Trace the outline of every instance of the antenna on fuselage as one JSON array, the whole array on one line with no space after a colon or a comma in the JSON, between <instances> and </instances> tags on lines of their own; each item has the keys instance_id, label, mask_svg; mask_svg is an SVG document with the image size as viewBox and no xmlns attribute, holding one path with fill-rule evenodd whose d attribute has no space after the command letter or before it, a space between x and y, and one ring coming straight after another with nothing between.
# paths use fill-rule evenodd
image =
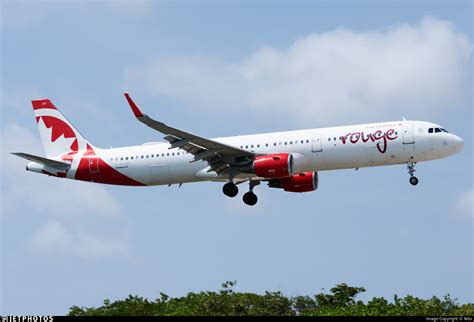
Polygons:
<instances>
[{"instance_id":1,"label":"antenna on fuselage","mask_svg":"<svg viewBox=\"0 0 474 322\"><path fill-rule=\"evenodd\" d=\"M405 117L403 115L402 117L403 121L406 121Z\"/></svg>"}]
</instances>

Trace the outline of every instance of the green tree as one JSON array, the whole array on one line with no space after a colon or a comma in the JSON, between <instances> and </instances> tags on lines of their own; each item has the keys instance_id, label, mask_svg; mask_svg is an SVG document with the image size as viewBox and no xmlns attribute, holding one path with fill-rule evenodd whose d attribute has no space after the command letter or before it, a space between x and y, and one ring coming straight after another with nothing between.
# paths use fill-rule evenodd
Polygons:
<instances>
[{"instance_id":1,"label":"green tree","mask_svg":"<svg viewBox=\"0 0 474 322\"><path fill-rule=\"evenodd\" d=\"M368 316L391 315L403 316L418 315L433 315L437 316L450 315L461 315L470 316L474 315L474 304L470 303L461 305L448 295L441 299L434 297L426 300L407 295L403 299L395 295L392 303L383 298L375 297L366 303L355 300L358 295L366 290L362 287L353 287L343 283L331 288L329 293L320 293L313 296L304 296L288 297L280 292L266 292L262 295L251 293L234 292L235 281L226 281L218 292L211 292L189 293L185 296L174 298L160 292L160 297L153 301L140 297L131 295L126 299L113 302L105 300L102 306L95 308L87 308L75 306L71 307L68 315L75 316L101 316L105 315L120 316L244 316L289 316L293 315L338 316L344 315L355 316L359 315Z\"/></svg>"}]
</instances>

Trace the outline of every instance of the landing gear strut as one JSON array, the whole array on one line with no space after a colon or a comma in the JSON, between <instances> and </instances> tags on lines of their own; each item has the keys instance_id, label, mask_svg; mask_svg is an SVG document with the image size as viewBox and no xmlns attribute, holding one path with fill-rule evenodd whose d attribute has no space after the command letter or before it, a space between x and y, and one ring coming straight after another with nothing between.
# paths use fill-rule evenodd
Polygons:
<instances>
[{"instance_id":1,"label":"landing gear strut","mask_svg":"<svg viewBox=\"0 0 474 322\"><path fill-rule=\"evenodd\" d=\"M250 180L249 183L249 190L251 190L243 195L243 200L245 204L252 206L256 204L258 200L258 198L253 191L253 189L255 186L260 184L260 181L256 180Z\"/></svg>"},{"instance_id":2,"label":"landing gear strut","mask_svg":"<svg viewBox=\"0 0 474 322\"><path fill-rule=\"evenodd\" d=\"M410 176L409 182L414 186L418 184L419 181L418 178L414 176L415 169L415 165L416 163L411 162L407 164L407 168Z\"/></svg>"},{"instance_id":3,"label":"landing gear strut","mask_svg":"<svg viewBox=\"0 0 474 322\"><path fill-rule=\"evenodd\" d=\"M238 193L238 187L232 182L227 182L223 187L223 193L227 196L232 198L236 196Z\"/></svg>"}]
</instances>

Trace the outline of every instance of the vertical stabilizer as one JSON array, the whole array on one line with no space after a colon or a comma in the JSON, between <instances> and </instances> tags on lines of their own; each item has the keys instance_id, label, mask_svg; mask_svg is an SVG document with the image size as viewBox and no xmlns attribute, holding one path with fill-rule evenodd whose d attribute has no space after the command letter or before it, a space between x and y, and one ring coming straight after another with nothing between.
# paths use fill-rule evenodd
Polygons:
<instances>
[{"instance_id":1,"label":"vertical stabilizer","mask_svg":"<svg viewBox=\"0 0 474 322\"><path fill-rule=\"evenodd\" d=\"M47 157L55 157L64 155L73 152L86 149L88 142L73 126L67 119L53 104L49 99L42 99L40 100L33 100L32 103L35 116L45 153Z\"/></svg>"}]
</instances>

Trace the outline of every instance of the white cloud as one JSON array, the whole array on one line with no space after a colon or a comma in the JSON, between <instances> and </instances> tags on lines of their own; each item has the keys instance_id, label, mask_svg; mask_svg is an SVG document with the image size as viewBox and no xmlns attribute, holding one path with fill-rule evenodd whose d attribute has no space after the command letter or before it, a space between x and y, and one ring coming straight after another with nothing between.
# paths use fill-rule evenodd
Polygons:
<instances>
[{"instance_id":1,"label":"white cloud","mask_svg":"<svg viewBox=\"0 0 474 322\"><path fill-rule=\"evenodd\" d=\"M455 202L454 211L456 213L460 214L474 217L474 189L471 189L466 191L459 195Z\"/></svg>"},{"instance_id":2,"label":"white cloud","mask_svg":"<svg viewBox=\"0 0 474 322\"><path fill-rule=\"evenodd\" d=\"M118 239L109 239L102 236L98 237L82 232L74 232L67 229L60 223L56 221L50 221L38 229L32 236L27 245L28 249L34 252L51 255L63 255L78 256L85 259L109 257L121 257L128 256L130 251L128 243Z\"/></svg>"},{"instance_id":3,"label":"white cloud","mask_svg":"<svg viewBox=\"0 0 474 322\"><path fill-rule=\"evenodd\" d=\"M261 48L239 61L225 61L208 57L197 56L163 59L128 69L125 74L129 88L145 88L154 94L174 97L194 105L204 106L214 110L239 109L239 113L250 115L257 113L263 118L271 113L301 123L318 124L376 120L393 117L400 119L402 115L412 118L451 112L465 99L471 85L469 81L472 47L467 35L455 31L449 22L432 18L425 18L416 24L402 24L386 30L358 32L342 27L328 32L311 34L298 39L288 48L280 50L269 46Z\"/></svg>"},{"instance_id":4,"label":"white cloud","mask_svg":"<svg viewBox=\"0 0 474 322\"><path fill-rule=\"evenodd\" d=\"M31 130L15 124L8 124L0 133L2 151L1 162L1 215L14 219L15 216L26 217L35 222L45 223L37 230L27 242L27 248L34 253L67 256L73 256L87 259L109 257L121 257L128 256L131 252L128 239L122 236L106 237L110 227L116 227L111 231L114 236L118 230L126 234L126 219L123 215L122 205L116 197L109 193L105 186L66 179L60 179L25 171L25 165L27 161L10 154L10 152L26 152L39 155L43 155L39 134L33 134ZM91 229L100 229L100 235L90 233ZM73 229L67 229L62 222L69 222Z\"/></svg>"},{"instance_id":5,"label":"white cloud","mask_svg":"<svg viewBox=\"0 0 474 322\"><path fill-rule=\"evenodd\" d=\"M38 155L44 155L38 133L35 135L28 129L15 124L8 124L0 133L2 149L1 166L2 171L1 175L2 185L1 195L2 203L2 214L8 215L29 206L38 211L64 216L71 215L97 215L116 216L121 214L122 207L119 201L107 191L106 187L99 185L65 179L54 178L30 172L24 171L27 161L10 154L12 152L25 152Z\"/></svg>"}]
</instances>

